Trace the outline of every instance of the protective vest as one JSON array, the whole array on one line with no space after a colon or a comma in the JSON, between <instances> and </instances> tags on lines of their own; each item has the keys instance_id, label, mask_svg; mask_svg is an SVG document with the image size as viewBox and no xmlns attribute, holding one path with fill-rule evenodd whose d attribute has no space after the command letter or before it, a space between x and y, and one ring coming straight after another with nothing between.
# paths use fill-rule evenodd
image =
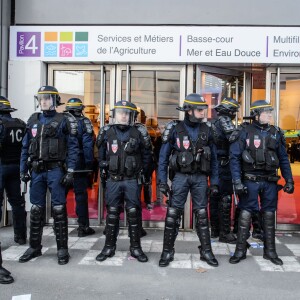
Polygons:
<instances>
[{"instance_id":1,"label":"protective vest","mask_svg":"<svg viewBox=\"0 0 300 300\"><path fill-rule=\"evenodd\" d=\"M140 131L134 127L129 128L129 139L125 142L121 142L118 138L114 126L112 126L107 132L107 136L109 164L109 173L112 175L124 176L129 178L134 177L139 173L142 168L142 160L139 139Z\"/></svg>"},{"instance_id":2,"label":"protective vest","mask_svg":"<svg viewBox=\"0 0 300 300\"><path fill-rule=\"evenodd\" d=\"M31 131L32 138L30 143L29 150L29 154L31 161L41 160L46 162L51 161L63 161L66 159L67 149L67 144L65 136L59 136L59 128L65 117L62 113L56 113L49 124L43 124L39 121L39 117L40 113L34 113L28 121L28 126Z\"/></svg>"},{"instance_id":3,"label":"protective vest","mask_svg":"<svg viewBox=\"0 0 300 300\"><path fill-rule=\"evenodd\" d=\"M3 136L1 140L1 150L0 154L1 158L1 162L5 164L18 163L19 165L22 145L22 140L24 136L26 128L26 124L22 120L15 118L11 118L10 120L6 119L1 119L0 122L3 124L4 130Z\"/></svg>"},{"instance_id":4,"label":"protective vest","mask_svg":"<svg viewBox=\"0 0 300 300\"><path fill-rule=\"evenodd\" d=\"M230 144L228 140L225 135L225 134L222 133L220 121L218 120L217 120L212 123L213 138L217 149L217 155L220 156L229 156L229 148Z\"/></svg>"},{"instance_id":5,"label":"protective vest","mask_svg":"<svg viewBox=\"0 0 300 300\"><path fill-rule=\"evenodd\" d=\"M179 150L175 150L172 154L170 161L170 167L173 171L177 171L183 173L209 173L210 171L211 152L208 143L209 132L210 130L209 126L205 123L200 124L199 134L196 142L192 141L182 121L175 126L175 130L177 134L176 143Z\"/></svg>"},{"instance_id":6,"label":"protective vest","mask_svg":"<svg viewBox=\"0 0 300 300\"><path fill-rule=\"evenodd\" d=\"M243 128L247 132L246 147L242 154L242 161L243 159L242 167L244 172L249 172L258 170L271 171L276 171L279 167L279 160L276 153L276 148L277 138L280 133L274 126L271 126L267 136L264 137L253 125L249 125Z\"/></svg>"}]
</instances>

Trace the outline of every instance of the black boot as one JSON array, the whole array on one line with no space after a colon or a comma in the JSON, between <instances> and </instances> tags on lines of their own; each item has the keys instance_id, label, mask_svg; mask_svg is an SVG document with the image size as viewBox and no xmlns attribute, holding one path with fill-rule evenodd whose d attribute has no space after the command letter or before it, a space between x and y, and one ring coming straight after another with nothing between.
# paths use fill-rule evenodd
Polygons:
<instances>
[{"instance_id":1,"label":"black boot","mask_svg":"<svg viewBox=\"0 0 300 300\"><path fill-rule=\"evenodd\" d=\"M107 209L106 223L105 232L106 237L105 241L105 245L101 252L96 258L96 260L101 262L105 260L109 257L113 257L115 254L117 237L119 229L119 208L117 207L108 206Z\"/></svg>"},{"instance_id":2,"label":"black boot","mask_svg":"<svg viewBox=\"0 0 300 300\"><path fill-rule=\"evenodd\" d=\"M28 248L24 254L19 258L19 262L23 263L28 261L34 258L42 255L41 249L42 249L41 241L42 237L43 229L43 224L44 212L45 208L37 205L33 205L31 208L30 217L30 235L29 242L30 248Z\"/></svg>"},{"instance_id":3,"label":"black boot","mask_svg":"<svg viewBox=\"0 0 300 300\"><path fill-rule=\"evenodd\" d=\"M263 258L271 261L273 264L278 265L283 265L283 261L279 258L276 252L275 239L275 212L263 212L263 225L265 237L264 240L264 253Z\"/></svg>"},{"instance_id":4,"label":"black boot","mask_svg":"<svg viewBox=\"0 0 300 300\"><path fill-rule=\"evenodd\" d=\"M130 245L130 250L131 256L136 258L140 262L147 262L148 260L147 256L144 253L142 249L140 240L141 236L141 231L139 217L139 208L135 207L134 207L127 209L127 214L129 227Z\"/></svg>"},{"instance_id":5,"label":"black boot","mask_svg":"<svg viewBox=\"0 0 300 300\"><path fill-rule=\"evenodd\" d=\"M10 272L4 268L2 266L3 260L2 262L1 246L1 242L0 245L0 284L9 284L13 282L14 282L14 281L13 277L12 277Z\"/></svg>"},{"instance_id":6,"label":"black boot","mask_svg":"<svg viewBox=\"0 0 300 300\"><path fill-rule=\"evenodd\" d=\"M263 242L264 241L263 234L262 223L262 219L261 212L257 211L258 212L252 212L252 223L253 229L252 234L252 238L255 239L259 240Z\"/></svg>"},{"instance_id":7,"label":"black boot","mask_svg":"<svg viewBox=\"0 0 300 300\"><path fill-rule=\"evenodd\" d=\"M211 234L211 238L215 238L219 237L220 231L219 212L219 207L220 195L215 195L217 196L210 196L209 205L210 218Z\"/></svg>"},{"instance_id":8,"label":"black boot","mask_svg":"<svg viewBox=\"0 0 300 300\"><path fill-rule=\"evenodd\" d=\"M66 205L57 205L53 207L54 228L56 237L57 247L58 264L61 265L67 264L69 261L70 256L68 252L68 221L67 216Z\"/></svg>"},{"instance_id":9,"label":"black boot","mask_svg":"<svg viewBox=\"0 0 300 300\"><path fill-rule=\"evenodd\" d=\"M182 215L183 214L183 210L178 208L169 207L167 211L165 222L164 238L163 247L163 251L160 258L159 265L160 267L164 267L168 266L170 262L174 260L174 256L175 252L174 246L176 238L177 237Z\"/></svg>"},{"instance_id":10,"label":"black boot","mask_svg":"<svg viewBox=\"0 0 300 300\"><path fill-rule=\"evenodd\" d=\"M13 217L14 237L14 241L20 245L22 245L26 244L27 234L27 229L26 220L27 212L26 212L24 207L22 207L17 210L13 212Z\"/></svg>"},{"instance_id":11,"label":"black boot","mask_svg":"<svg viewBox=\"0 0 300 300\"><path fill-rule=\"evenodd\" d=\"M219 242L233 244L237 243L236 242L236 238L232 232L231 234L231 206L232 200L231 195L226 195L221 198L220 207L220 231Z\"/></svg>"},{"instance_id":12,"label":"black boot","mask_svg":"<svg viewBox=\"0 0 300 300\"><path fill-rule=\"evenodd\" d=\"M245 210L241 210L240 212L238 230L236 247L234 255L230 258L229 262L233 264L239 263L241 260L246 259L247 245L248 247L247 240L249 236L249 232L251 221L251 213Z\"/></svg>"},{"instance_id":13,"label":"black boot","mask_svg":"<svg viewBox=\"0 0 300 300\"><path fill-rule=\"evenodd\" d=\"M209 229L208 222L208 216L206 207L201 209L195 209L194 212L196 220L196 225L195 223L197 234L198 236L201 244L202 245L198 247L200 252L200 260L205 261L210 265L216 267L218 266L218 262L215 257L212 251L211 244Z\"/></svg>"}]
</instances>

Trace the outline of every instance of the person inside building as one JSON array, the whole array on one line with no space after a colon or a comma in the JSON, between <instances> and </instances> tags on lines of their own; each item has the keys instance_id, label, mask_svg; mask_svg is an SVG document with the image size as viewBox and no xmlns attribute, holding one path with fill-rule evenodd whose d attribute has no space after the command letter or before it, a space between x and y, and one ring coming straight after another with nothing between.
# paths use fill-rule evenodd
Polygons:
<instances>
[{"instance_id":1,"label":"person inside building","mask_svg":"<svg viewBox=\"0 0 300 300\"><path fill-rule=\"evenodd\" d=\"M2 207L4 199L4 192L5 190L8 201L12 208L12 212L14 233L14 241L21 245L26 244L27 231L26 224L26 219L25 200L21 193L21 183L19 174L20 172L20 157L23 137L25 133L26 125L21 119L11 117L11 113L17 110L11 107L10 101L6 98L0 95L0 223L2 216Z\"/></svg>"},{"instance_id":2,"label":"person inside building","mask_svg":"<svg viewBox=\"0 0 300 300\"><path fill-rule=\"evenodd\" d=\"M170 197L165 222L163 249L159 263L159 267L166 267L174 258L174 246L184 209L184 207L189 191L191 194L194 214L196 219L195 224L197 234L201 243L199 247L200 253L200 259L215 267L219 265L212 251L209 229L207 207L208 201L207 195L209 189L213 195L218 194L218 167L216 149L213 139L211 127L211 123L206 121L206 117L208 105L205 100L201 95L192 93L186 96L183 107L178 107L179 110L184 111L185 116L183 121L172 121L167 124L162 139L162 145L160 153L158 171L159 184L161 192L165 195ZM173 174L171 178L172 182L171 190L168 184L168 166ZM210 190L208 187L208 176L210 176Z\"/></svg>"},{"instance_id":3,"label":"person inside building","mask_svg":"<svg viewBox=\"0 0 300 300\"><path fill-rule=\"evenodd\" d=\"M239 195L239 204L240 210L236 248L234 254L228 262L235 264L246 258L247 246L247 242L251 221L251 213L254 211L259 211L258 196L260 199L264 237L264 252L263 257L276 265L282 265L283 261L277 255L275 244L275 215L277 207L278 195L278 187L277 183L280 178L277 174L278 167L286 183L283 188L285 192L290 194L294 192L294 183L285 145L285 140L283 132L280 128L269 124L272 122L273 107L265 100L257 100L250 105L250 113L253 119L252 123L243 124L240 128L231 135L230 139L231 143L230 148L230 165L233 182L236 193Z\"/></svg>"},{"instance_id":4,"label":"person inside building","mask_svg":"<svg viewBox=\"0 0 300 300\"><path fill-rule=\"evenodd\" d=\"M129 227L130 247L131 256L136 258L140 262L147 262L148 258L144 253L141 246L141 215L140 190L141 178L144 177L149 181L150 175L148 171L152 164L152 150L151 141L146 129L142 124L135 124L137 112L137 108L134 104L124 100L115 103L114 109L112 111L113 122L101 128L97 140L97 144L99 156L99 164L101 180L106 186L105 191L105 197L107 208L106 225L105 229L106 235L105 244L101 252L96 258L97 261L103 261L115 255L117 237L119 229L119 222L120 208L125 200L125 204Z\"/></svg>"},{"instance_id":5,"label":"person inside building","mask_svg":"<svg viewBox=\"0 0 300 300\"><path fill-rule=\"evenodd\" d=\"M88 193L87 192L89 176L93 171L94 155L93 127L91 121L83 115L84 106L80 98L70 98L66 105L66 111L73 115L77 122L78 126L78 135L77 135L79 147L79 153L74 174L74 189L76 205L76 213L78 217L78 221L79 227L77 228L78 232L78 237L83 237L94 234L96 231L89 226L88 197Z\"/></svg>"},{"instance_id":6,"label":"person inside building","mask_svg":"<svg viewBox=\"0 0 300 300\"><path fill-rule=\"evenodd\" d=\"M69 113L58 113L55 108L61 104L61 100L58 92L56 88L52 86L42 86L38 91L36 98L42 111L32 114L28 121L22 148L21 157L20 173L22 182L27 182L31 180L30 191L30 201L32 205L30 213L30 232L29 247L23 255L19 258L19 262L23 263L41 255L42 244L41 244L46 204L46 198L47 188L50 191L55 233L57 245L58 264L62 265L69 263L68 242L68 224L66 204L65 188L73 185L73 175L78 157L79 150L77 136L77 123L75 118Z\"/></svg>"}]
</instances>

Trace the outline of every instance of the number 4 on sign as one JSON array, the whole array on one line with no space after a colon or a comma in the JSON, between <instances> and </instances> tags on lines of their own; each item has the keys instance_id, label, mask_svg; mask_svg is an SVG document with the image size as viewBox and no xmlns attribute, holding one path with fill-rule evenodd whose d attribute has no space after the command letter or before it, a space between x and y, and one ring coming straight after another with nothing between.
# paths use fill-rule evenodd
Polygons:
<instances>
[{"instance_id":1,"label":"number 4 on sign","mask_svg":"<svg viewBox=\"0 0 300 300\"><path fill-rule=\"evenodd\" d=\"M32 50L32 54L36 54L35 53L38 48L36 45L36 37L37 36L33 35L32 36L29 40L25 46L25 49L28 50Z\"/></svg>"}]
</instances>

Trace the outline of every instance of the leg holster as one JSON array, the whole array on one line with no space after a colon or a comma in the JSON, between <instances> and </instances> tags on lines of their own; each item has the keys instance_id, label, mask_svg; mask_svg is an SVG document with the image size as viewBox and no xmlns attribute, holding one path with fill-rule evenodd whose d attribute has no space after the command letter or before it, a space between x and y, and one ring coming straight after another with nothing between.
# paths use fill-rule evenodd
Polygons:
<instances>
[{"instance_id":1,"label":"leg holster","mask_svg":"<svg viewBox=\"0 0 300 300\"><path fill-rule=\"evenodd\" d=\"M165 222L164 238L163 247L163 251L167 251L170 252L174 250L174 246L176 238L178 234L182 213L183 215L183 210L178 208L170 207L169 207L167 211Z\"/></svg>"},{"instance_id":2,"label":"leg holster","mask_svg":"<svg viewBox=\"0 0 300 300\"><path fill-rule=\"evenodd\" d=\"M116 247L117 235L118 235L119 227L119 213L120 215L119 207L107 206L106 226L105 228L106 232L105 248L106 247L112 248Z\"/></svg>"},{"instance_id":3,"label":"leg holster","mask_svg":"<svg viewBox=\"0 0 300 300\"><path fill-rule=\"evenodd\" d=\"M240 213L239 217L238 230L236 247L234 255L234 257L240 258L245 256L247 251L247 240L249 236L249 232L251 221L251 213L245 210L241 210Z\"/></svg>"},{"instance_id":4,"label":"leg holster","mask_svg":"<svg viewBox=\"0 0 300 300\"><path fill-rule=\"evenodd\" d=\"M41 244L43 230L44 220L44 212L45 208L37 205L32 205L30 215L30 236L29 243L31 248L35 249L39 249L42 247Z\"/></svg>"},{"instance_id":5,"label":"leg holster","mask_svg":"<svg viewBox=\"0 0 300 300\"><path fill-rule=\"evenodd\" d=\"M220 232L224 235L230 233L231 229L231 207L232 199L230 195L226 195L221 198L220 209Z\"/></svg>"},{"instance_id":6,"label":"leg holster","mask_svg":"<svg viewBox=\"0 0 300 300\"><path fill-rule=\"evenodd\" d=\"M275 237L275 213L273 212L263 212L263 227L265 235L264 240L264 255L271 259L277 259L278 257L277 252L276 254Z\"/></svg>"},{"instance_id":7,"label":"leg holster","mask_svg":"<svg viewBox=\"0 0 300 300\"><path fill-rule=\"evenodd\" d=\"M68 249L68 223L66 207L65 205L57 205L53 207L54 228L56 236L57 248L58 250L63 249Z\"/></svg>"}]
</instances>

